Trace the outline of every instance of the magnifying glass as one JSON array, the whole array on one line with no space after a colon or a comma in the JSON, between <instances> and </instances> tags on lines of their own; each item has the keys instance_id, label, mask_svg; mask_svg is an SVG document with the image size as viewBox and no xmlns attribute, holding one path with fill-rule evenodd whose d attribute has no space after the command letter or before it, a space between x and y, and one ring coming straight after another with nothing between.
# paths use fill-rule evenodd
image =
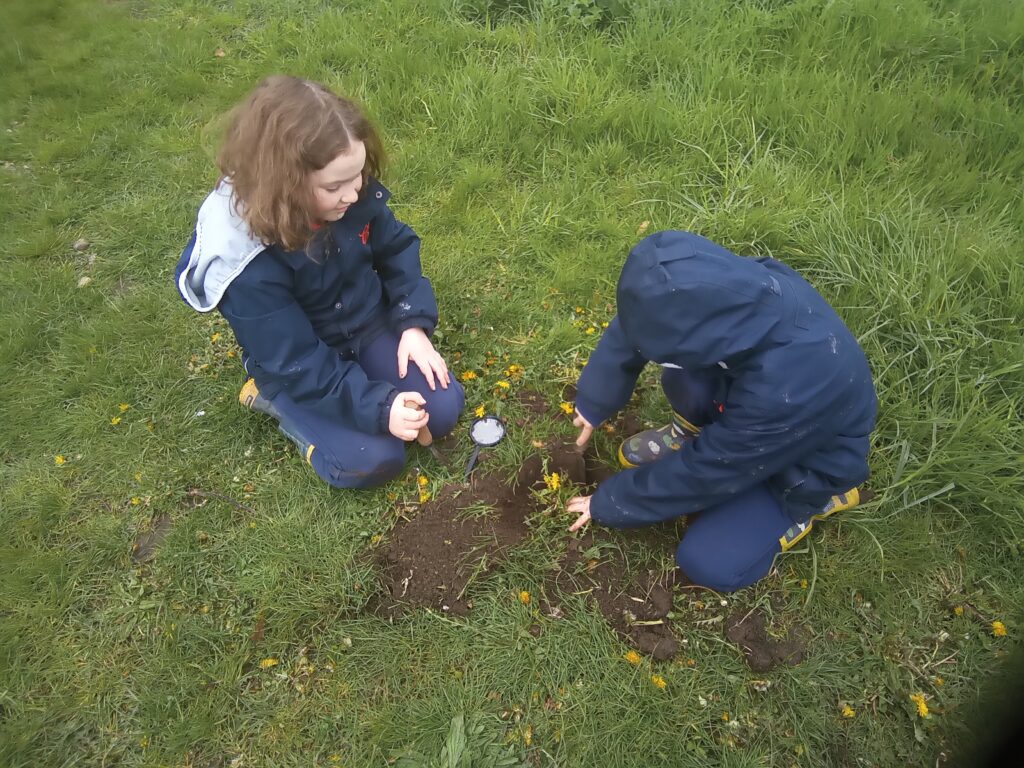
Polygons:
<instances>
[{"instance_id":1,"label":"magnifying glass","mask_svg":"<svg viewBox=\"0 0 1024 768\"><path fill-rule=\"evenodd\" d=\"M504 423L495 416L485 416L474 421L471 426L470 431L471 439L475 445L474 449L466 466L464 480L468 480L469 476L477 462L482 447L492 447L498 444L505 436L506 430Z\"/></svg>"}]
</instances>

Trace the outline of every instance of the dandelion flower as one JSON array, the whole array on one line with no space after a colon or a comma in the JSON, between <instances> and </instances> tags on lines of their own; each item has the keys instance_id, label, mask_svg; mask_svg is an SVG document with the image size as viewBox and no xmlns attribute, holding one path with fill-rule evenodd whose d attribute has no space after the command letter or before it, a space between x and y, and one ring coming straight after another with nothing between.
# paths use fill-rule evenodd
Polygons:
<instances>
[{"instance_id":1,"label":"dandelion flower","mask_svg":"<svg viewBox=\"0 0 1024 768\"><path fill-rule=\"evenodd\" d=\"M1005 626L1002 622L997 620L992 622L991 626L993 636L998 637L1004 637L1008 634Z\"/></svg>"},{"instance_id":2,"label":"dandelion flower","mask_svg":"<svg viewBox=\"0 0 1024 768\"><path fill-rule=\"evenodd\" d=\"M562 402L559 407L564 413L572 415L574 411L574 407L571 403L567 402Z\"/></svg>"},{"instance_id":3,"label":"dandelion flower","mask_svg":"<svg viewBox=\"0 0 1024 768\"><path fill-rule=\"evenodd\" d=\"M856 713L854 709L848 704L844 704L841 710L842 717L847 718L854 718Z\"/></svg>"},{"instance_id":4,"label":"dandelion flower","mask_svg":"<svg viewBox=\"0 0 1024 768\"><path fill-rule=\"evenodd\" d=\"M505 390L509 390L511 385L507 380L500 380L495 384L500 388Z\"/></svg>"},{"instance_id":5,"label":"dandelion flower","mask_svg":"<svg viewBox=\"0 0 1024 768\"><path fill-rule=\"evenodd\" d=\"M485 409L483 405L481 405L476 408L474 412L477 418L483 418L485 415Z\"/></svg>"},{"instance_id":6,"label":"dandelion flower","mask_svg":"<svg viewBox=\"0 0 1024 768\"><path fill-rule=\"evenodd\" d=\"M961 616L964 614L964 610L963 606L959 605L955 606L954 605L953 611L956 616Z\"/></svg>"},{"instance_id":7,"label":"dandelion flower","mask_svg":"<svg viewBox=\"0 0 1024 768\"><path fill-rule=\"evenodd\" d=\"M221 337L221 333L219 332L215 332L215 333L211 335L211 343L216 343Z\"/></svg>"},{"instance_id":8,"label":"dandelion flower","mask_svg":"<svg viewBox=\"0 0 1024 768\"><path fill-rule=\"evenodd\" d=\"M636 666L640 664L642 659L639 653L638 654L635 650L631 650L624 654L623 658L627 661L632 665Z\"/></svg>"},{"instance_id":9,"label":"dandelion flower","mask_svg":"<svg viewBox=\"0 0 1024 768\"><path fill-rule=\"evenodd\" d=\"M122 419L120 416L115 416L110 419L110 423L115 426L121 423Z\"/></svg>"},{"instance_id":10,"label":"dandelion flower","mask_svg":"<svg viewBox=\"0 0 1024 768\"><path fill-rule=\"evenodd\" d=\"M476 372L471 370L467 370L460 374L460 378L463 382L467 382L473 380L477 378Z\"/></svg>"},{"instance_id":11,"label":"dandelion flower","mask_svg":"<svg viewBox=\"0 0 1024 768\"><path fill-rule=\"evenodd\" d=\"M522 604L527 605L531 602L531 597L529 592L525 590L519 591L518 598Z\"/></svg>"},{"instance_id":12,"label":"dandelion flower","mask_svg":"<svg viewBox=\"0 0 1024 768\"><path fill-rule=\"evenodd\" d=\"M137 496L133 496L130 500L131 505L136 506L141 504L141 498Z\"/></svg>"},{"instance_id":13,"label":"dandelion flower","mask_svg":"<svg viewBox=\"0 0 1024 768\"><path fill-rule=\"evenodd\" d=\"M659 675L652 675L650 679L653 685L662 690L663 690L667 687L667 683L663 677Z\"/></svg>"},{"instance_id":14,"label":"dandelion flower","mask_svg":"<svg viewBox=\"0 0 1024 768\"><path fill-rule=\"evenodd\" d=\"M916 706L918 715L923 718L927 718L929 715L929 710L923 693L911 694L910 698Z\"/></svg>"},{"instance_id":15,"label":"dandelion flower","mask_svg":"<svg viewBox=\"0 0 1024 768\"><path fill-rule=\"evenodd\" d=\"M576 306L575 309L576 314L581 314L584 312L584 308L580 306Z\"/></svg>"},{"instance_id":16,"label":"dandelion flower","mask_svg":"<svg viewBox=\"0 0 1024 768\"><path fill-rule=\"evenodd\" d=\"M596 330L596 328L592 326L590 326L586 328L585 333L588 335L594 334Z\"/></svg>"},{"instance_id":17,"label":"dandelion flower","mask_svg":"<svg viewBox=\"0 0 1024 768\"><path fill-rule=\"evenodd\" d=\"M532 736L533 732L532 725L528 725L525 730L523 734L523 738L525 746L530 746L532 742Z\"/></svg>"},{"instance_id":18,"label":"dandelion flower","mask_svg":"<svg viewBox=\"0 0 1024 768\"><path fill-rule=\"evenodd\" d=\"M60 466L66 463L66 458L62 455L56 455L54 458L54 465Z\"/></svg>"},{"instance_id":19,"label":"dandelion flower","mask_svg":"<svg viewBox=\"0 0 1024 768\"><path fill-rule=\"evenodd\" d=\"M606 329L609 327L609 323L606 321L601 323L601 327L602 329Z\"/></svg>"},{"instance_id":20,"label":"dandelion flower","mask_svg":"<svg viewBox=\"0 0 1024 768\"><path fill-rule=\"evenodd\" d=\"M941 687L943 686L945 682L943 677L936 677L933 681L936 686Z\"/></svg>"},{"instance_id":21,"label":"dandelion flower","mask_svg":"<svg viewBox=\"0 0 1024 768\"><path fill-rule=\"evenodd\" d=\"M800 583L800 587L803 589L807 589L808 587L808 583L807 579L801 579Z\"/></svg>"},{"instance_id":22,"label":"dandelion flower","mask_svg":"<svg viewBox=\"0 0 1024 768\"><path fill-rule=\"evenodd\" d=\"M728 711L724 711L721 717L722 721L728 723L730 720L730 714Z\"/></svg>"},{"instance_id":23,"label":"dandelion flower","mask_svg":"<svg viewBox=\"0 0 1024 768\"><path fill-rule=\"evenodd\" d=\"M277 666L279 663L279 659L272 657L267 658L263 659L259 662L259 667L262 669L268 669Z\"/></svg>"},{"instance_id":24,"label":"dandelion flower","mask_svg":"<svg viewBox=\"0 0 1024 768\"><path fill-rule=\"evenodd\" d=\"M429 501L432 495L427 491L421 489L419 493L419 503L423 504Z\"/></svg>"},{"instance_id":25,"label":"dandelion flower","mask_svg":"<svg viewBox=\"0 0 1024 768\"><path fill-rule=\"evenodd\" d=\"M418 476L417 481L418 484L421 488L427 486L429 482L428 477L422 474Z\"/></svg>"},{"instance_id":26,"label":"dandelion flower","mask_svg":"<svg viewBox=\"0 0 1024 768\"><path fill-rule=\"evenodd\" d=\"M130 405L127 403L120 403L118 407L119 407L120 412L124 413L130 409Z\"/></svg>"},{"instance_id":27,"label":"dandelion flower","mask_svg":"<svg viewBox=\"0 0 1024 768\"><path fill-rule=\"evenodd\" d=\"M545 474L544 479L546 486L552 491L556 491L560 488L561 480L559 473L554 472L549 475Z\"/></svg>"}]
</instances>

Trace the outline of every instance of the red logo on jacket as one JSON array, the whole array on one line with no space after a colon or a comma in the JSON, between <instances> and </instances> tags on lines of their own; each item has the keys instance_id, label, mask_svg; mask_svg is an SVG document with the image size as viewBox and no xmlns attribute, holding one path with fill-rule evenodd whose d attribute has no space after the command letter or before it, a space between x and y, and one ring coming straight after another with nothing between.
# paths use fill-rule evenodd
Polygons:
<instances>
[{"instance_id":1,"label":"red logo on jacket","mask_svg":"<svg viewBox=\"0 0 1024 768\"><path fill-rule=\"evenodd\" d=\"M367 222L363 229L360 233L359 237L363 245L367 245L369 240L371 231L369 222Z\"/></svg>"}]
</instances>

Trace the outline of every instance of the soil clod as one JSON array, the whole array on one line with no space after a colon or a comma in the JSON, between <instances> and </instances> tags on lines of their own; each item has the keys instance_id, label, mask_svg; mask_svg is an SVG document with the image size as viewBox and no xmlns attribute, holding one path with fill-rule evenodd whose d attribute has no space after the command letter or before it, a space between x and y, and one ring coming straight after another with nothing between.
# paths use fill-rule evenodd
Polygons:
<instances>
[{"instance_id":1,"label":"soil clod","mask_svg":"<svg viewBox=\"0 0 1024 768\"><path fill-rule=\"evenodd\" d=\"M765 615L757 609L748 611L737 611L727 619L725 627L726 638L741 649L751 670L755 672L766 672L779 665L794 666L803 661L806 650L806 637L802 628L790 628L783 638L773 638L767 632Z\"/></svg>"}]
</instances>

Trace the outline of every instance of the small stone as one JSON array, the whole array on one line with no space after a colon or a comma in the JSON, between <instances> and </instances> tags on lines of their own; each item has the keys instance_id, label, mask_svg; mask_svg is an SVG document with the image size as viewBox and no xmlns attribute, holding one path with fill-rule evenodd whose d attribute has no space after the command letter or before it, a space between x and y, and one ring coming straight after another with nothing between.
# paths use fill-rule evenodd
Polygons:
<instances>
[{"instance_id":1,"label":"small stone","mask_svg":"<svg viewBox=\"0 0 1024 768\"><path fill-rule=\"evenodd\" d=\"M81 239L76 240L72 247L77 251L82 252L86 250L90 247L91 243L87 240L83 238L79 238Z\"/></svg>"},{"instance_id":2,"label":"small stone","mask_svg":"<svg viewBox=\"0 0 1024 768\"><path fill-rule=\"evenodd\" d=\"M77 283L77 287L82 288L88 286L92 281L91 277L84 276L79 279Z\"/></svg>"}]
</instances>

